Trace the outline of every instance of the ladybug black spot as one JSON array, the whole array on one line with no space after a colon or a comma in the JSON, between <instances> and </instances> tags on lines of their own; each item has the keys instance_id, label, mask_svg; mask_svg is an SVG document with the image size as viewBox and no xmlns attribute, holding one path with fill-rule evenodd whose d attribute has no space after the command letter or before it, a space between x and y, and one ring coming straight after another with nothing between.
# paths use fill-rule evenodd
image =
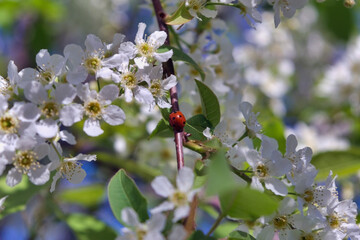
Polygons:
<instances>
[{"instance_id":1,"label":"ladybug black spot","mask_svg":"<svg viewBox=\"0 0 360 240\"><path fill-rule=\"evenodd\" d=\"M183 123L185 126L186 122L186 121L184 121Z\"/></svg>"},{"instance_id":2,"label":"ladybug black spot","mask_svg":"<svg viewBox=\"0 0 360 240\"><path fill-rule=\"evenodd\" d=\"M171 118L174 120L175 120L175 117Z\"/></svg>"},{"instance_id":3,"label":"ladybug black spot","mask_svg":"<svg viewBox=\"0 0 360 240\"><path fill-rule=\"evenodd\" d=\"M180 118L183 116L179 115L177 116Z\"/></svg>"}]
</instances>

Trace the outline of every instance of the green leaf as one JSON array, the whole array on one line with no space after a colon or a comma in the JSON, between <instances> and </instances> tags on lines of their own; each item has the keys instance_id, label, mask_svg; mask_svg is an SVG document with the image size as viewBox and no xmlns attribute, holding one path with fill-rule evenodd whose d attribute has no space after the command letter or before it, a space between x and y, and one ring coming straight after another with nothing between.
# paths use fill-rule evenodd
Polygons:
<instances>
[{"instance_id":1,"label":"green leaf","mask_svg":"<svg viewBox=\"0 0 360 240\"><path fill-rule=\"evenodd\" d=\"M205 74L201 67L188 55L181 50L177 48L170 46L163 46L158 49L158 51L159 53L164 52L166 52L170 50L173 50L173 53L172 60L177 61L182 61L188 64L192 67L197 71L198 71L203 81L205 80Z\"/></svg>"},{"instance_id":2,"label":"green leaf","mask_svg":"<svg viewBox=\"0 0 360 240\"><path fill-rule=\"evenodd\" d=\"M224 238L226 237L239 226L239 223L231 222L226 222L224 223L219 225L214 232L214 237L216 237L218 239Z\"/></svg>"},{"instance_id":3,"label":"green leaf","mask_svg":"<svg viewBox=\"0 0 360 240\"><path fill-rule=\"evenodd\" d=\"M200 96L201 97L202 109L203 113L210 122L211 123L213 128L215 128L220 121L221 116L220 109L219 101L218 101L217 97L213 91L203 83L201 81L195 80L196 83L199 90Z\"/></svg>"},{"instance_id":4,"label":"green leaf","mask_svg":"<svg viewBox=\"0 0 360 240\"><path fill-rule=\"evenodd\" d=\"M164 121L167 123L169 122L170 109L164 108L160 108L160 111L162 115Z\"/></svg>"},{"instance_id":5,"label":"green leaf","mask_svg":"<svg viewBox=\"0 0 360 240\"><path fill-rule=\"evenodd\" d=\"M114 215L120 222L124 224L121 218L121 212L123 208L129 207L133 208L137 213L141 222L143 222L149 218L147 211L147 202L145 198L138 189L134 181L129 177L127 175L123 169L121 169L112 177L108 185L108 196L110 205Z\"/></svg>"},{"instance_id":6,"label":"green leaf","mask_svg":"<svg viewBox=\"0 0 360 240\"><path fill-rule=\"evenodd\" d=\"M254 220L262 216L268 215L274 212L278 207L278 202L266 194L250 188L246 187L240 187L235 191L228 192L219 196L222 210L223 214L230 216L230 217L243 219Z\"/></svg>"},{"instance_id":7,"label":"green leaf","mask_svg":"<svg viewBox=\"0 0 360 240\"><path fill-rule=\"evenodd\" d=\"M172 128L166 123L164 119L161 119L158 123L157 125L150 135L149 138L150 139L155 136L164 137L173 137L174 135Z\"/></svg>"},{"instance_id":8,"label":"green leaf","mask_svg":"<svg viewBox=\"0 0 360 240\"><path fill-rule=\"evenodd\" d=\"M102 222L93 217L88 215L81 214L75 213L77 214L72 214L67 217L66 221L70 228L72 229L76 236L78 240L88 240L109 239L115 239L117 235L113 230Z\"/></svg>"},{"instance_id":9,"label":"green leaf","mask_svg":"<svg viewBox=\"0 0 360 240\"><path fill-rule=\"evenodd\" d=\"M220 149L210 157L210 164L208 168L207 185L206 192L208 196L216 195L218 194L220 196L228 193L234 191L238 186L235 180L233 173L231 172L227 162L226 153L226 149Z\"/></svg>"},{"instance_id":10,"label":"green leaf","mask_svg":"<svg viewBox=\"0 0 360 240\"><path fill-rule=\"evenodd\" d=\"M180 5L178 9L171 15L166 18L165 20L166 24L171 25L181 25L186 23L193 19L193 18L187 9L185 5L185 1L183 1Z\"/></svg>"},{"instance_id":11,"label":"green leaf","mask_svg":"<svg viewBox=\"0 0 360 240\"><path fill-rule=\"evenodd\" d=\"M26 207L26 203L30 200L32 196L36 194L40 189L49 187L48 185L36 186L31 183L25 175L21 182L17 185L13 187L9 187L6 183L6 177L4 176L0 178L0 198L4 197L4 196L8 195L8 197L5 201L4 205L5 209L2 211L0 211L0 220L7 215L13 213L24 210Z\"/></svg>"},{"instance_id":12,"label":"green leaf","mask_svg":"<svg viewBox=\"0 0 360 240\"><path fill-rule=\"evenodd\" d=\"M91 207L96 205L102 200L104 193L104 186L100 184L96 184L88 186L87 186L74 189L70 189L62 191L59 195L60 199L65 202L81 204L87 207Z\"/></svg>"},{"instance_id":13,"label":"green leaf","mask_svg":"<svg viewBox=\"0 0 360 240\"><path fill-rule=\"evenodd\" d=\"M190 133L191 133L191 137L190 135L189 139L204 141L206 140L206 138L203 134L203 132L208 126L209 128L211 127L211 123L206 118L203 114L200 114L193 116L187 120L186 124L184 128L185 132Z\"/></svg>"},{"instance_id":14,"label":"green leaf","mask_svg":"<svg viewBox=\"0 0 360 240\"><path fill-rule=\"evenodd\" d=\"M319 180L324 179L329 175L330 170L332 170L334 175L338 175L339 179L344 178L357 173L360 168L360 149L350 149L345 151L332 151L320 153L314 156L311 162L316 168L319 171L316 178Z\"/></svg>"},{"instance_id":15,"label":"green leaf","mask_svg":"<svg viewBox=\"0 0 360 240\"><path fill-rule=\"evenodd\" d=\"M230 234L228 238L228 240L257 240L254 237L247 233L239 231L235 231L231 233Z\"/></svg>"},{"instance_id":16,"label":"green leaf","mask_svg":"<svg viewBox=\"0 0 360 240\"><path fill-rule=\"evenodd\" d=\"M216 238L208 236L205 236L203 232L199 230L195 231L188 239L189 240L216 240Z\"/></svg>"}]
</instances>

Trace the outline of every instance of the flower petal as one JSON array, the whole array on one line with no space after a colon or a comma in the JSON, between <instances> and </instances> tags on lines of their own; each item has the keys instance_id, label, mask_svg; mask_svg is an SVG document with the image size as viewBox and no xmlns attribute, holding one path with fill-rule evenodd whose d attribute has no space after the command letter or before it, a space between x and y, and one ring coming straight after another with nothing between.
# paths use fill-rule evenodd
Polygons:
<instances>
[{"instance_id":1,"label":"flower petal","mask_svg":"<svg viewBox=\"0 0 360 240\"><path fill-rule=\"evenodd\" d=\"M86 134L90 136L95 137L101 135L104 131L101 129L99 120L95 119L88 119L84 122L84 126L83 129Z\"/></svg>"},{"instance_id":2,"label":"flower petal","mask_svg":"<svg viewBox=\"0 0 360 240\"><path fill-rule=\"evenodd\" d=\"M118 97L119 93L119 88L114 84L110 84L105 86L100 90L99 95L101 100L106 100L113 101Z\"/></svg>"},{"instance_id":3,"label":"flower petal","mask_svg":"<svg viewBox=\"0 0 360 240\"><path fill-rule=\"evenodd\" d=\"M176 208L174 213L174 217L172 221L174 222L178 222L177 221L188 216L190 212L190 208L189 205L185 205L185 206L178 207Z\"/></svg>"},{"instance_id":4,"label":"flower petal","mask_svg":"<svg viewBox=\"0 0 360 240\"><path fill-rule=\"evenodd\" d=\"M158 176L152 181L151 185L155 192L159 195L163 197L167 197L171 195L174 191L174 187L173 186L165 176Z\"/></svg>"},{"instance_id":5,"label":"flower petal","mask_svg":"<svg viewBox=\"0 0 360 240\"><path fill-rule=\"evenodd\" d=\"M181 168L176 179L177 187L180 191L184 192L188 192L192 187L194 179L194 175L193 170L187 167L182 167L184 168Z\"/></svg>"},{"instance_id":6,"label":"flower petal","mask_svg":"<svg viewBox=\"0 0 360 240\"><path fill-rule=\"evenodd\" d=\"M124 123L126 116L123 110L119 107L115 105L110 105L104 109L102 116L105 122L109 124L114 126L117 125Z\"/></svg>"},{"instance_id":7,"label":"flower petal","mask_svg":"<svg viewBox=\"0 0 360 240\"><path fill-rule=\"evenodd\" d=\"M172 202L168 201L165 201L158 206L150 210L151 213L154 214L159 213L165 211L171 210L175 208L175 206Z\"/></svg>"}]
</instances>

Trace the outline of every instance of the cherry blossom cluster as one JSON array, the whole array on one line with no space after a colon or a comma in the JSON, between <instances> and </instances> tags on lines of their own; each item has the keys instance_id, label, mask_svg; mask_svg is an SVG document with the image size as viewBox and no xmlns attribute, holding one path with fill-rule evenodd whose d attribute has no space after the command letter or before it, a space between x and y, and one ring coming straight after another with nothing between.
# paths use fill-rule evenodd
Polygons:
<instances>
[{"instance_id":1,"label":"cherry blossom cluster","mask_svg":"<svg viewBox=\"0 0 360 240\"><path fill-rule=\"evenodd\" d=\"M42 185L49 180L51 171L56 171L51 187L51 192L55 190L56 181L62 177L73 183L80 183L86 175L79 160L96 161L96 155L79 154L74 157L64 157L61 143L65 142L72 145L76 144L76 138L65 129L84 119L83 131L88 135L94 137L103 134L100 124L103 121L112 126L123 124L126 117L124 112L114 101L124 96L126 103L135 100L151 109L156 105L163 109L171 107L167 99L167 91L178 83L174 75L168 76L162 81L163 73L161 63L167 61L172 55L172 50L168 51L158 52L158 48L164 44L167 36L164 31L156 31L144 39L146 24L140 23L135 39L135 43L129 41L124 42L125 35L116 34L111 44L104 43L96 35L88 35L85 41L85 50L80 46L73 44L67 45L64 50L64 56L56 54L52 55L45 49L41 50L36 56L37 68L28 68L18 71L17 67L12 60L8 66L8 78L0 77L0 175L2 175L7 166L11 166L7 176L6 181L9 186L16 186L21 180L23 175L27 175L33 184ZM98 90L92 89L91 84L97 82ZM105 85L100 89L100 83Z\"/></svg>"},{"instance_id":2,"label":"cherry blossom cluster","mask_svg":"<svg viewBox=\"0 0 360 240\"><path fill-rule=\"evenodd\" d=\"M353 201L349 200L340 201L335 183L336 175L334 178L331 172L323 184L314 183L318 170L311 164L312 150L308 147L297 149L298 142L294 135L288 135L286 142L286 151L283 155L278 149L278 144L276 140L262 134L262 128L257 119L257 114L252 113L252 105L247 102L242 102L239 108L244 118L244 138L239 142L231 139L226 132L225 125L221 123L216 127L212 135L209 129L204 130L204 135L209 138L218 138L228 149L227 156L232 166L240 170L252 171L250 187L262 191L266 189L283 198L279 208L276 213L258 220L255 226L253 233L257 239L271 239L276 232L281 239L359 239L360 229L356 223L357 207ZM262 141L260 148L255 148L251 139L258 138ZM245 230L251 228L243 223L238 229Z\"/></svg>"}]
</instances>

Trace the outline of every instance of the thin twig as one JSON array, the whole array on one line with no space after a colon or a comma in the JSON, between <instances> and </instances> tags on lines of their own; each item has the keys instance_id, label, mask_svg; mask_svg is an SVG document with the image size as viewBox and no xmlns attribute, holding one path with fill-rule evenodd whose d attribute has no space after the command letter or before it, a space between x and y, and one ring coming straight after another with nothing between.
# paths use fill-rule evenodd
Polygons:
<instances>
[{"instance_id":1,"label":"thin twig","mask_svg":"<svg viewBox=\"0 0 360 240\"><path fill-rule=\"evenodd\" d=\"M161 31L165 31L167 35L166 39L165 44L170 46L170 41L168 28L165 21L166 14L162 8L160 0L152 0L158 24ZM179 131L174 130L174 136L176 149L177 163L178 170L180 170L184 165L183 142L184 137L183 135L183 131L179 132ZM168 78L171 74L175 75L174 65L172 59L169 59L167 62L163 63L163 78ZM177 90L176 85L170 89L170 93L172 109L174 112L179 111L179 106L178 101Z\"/></svg>"}]
</instances>

